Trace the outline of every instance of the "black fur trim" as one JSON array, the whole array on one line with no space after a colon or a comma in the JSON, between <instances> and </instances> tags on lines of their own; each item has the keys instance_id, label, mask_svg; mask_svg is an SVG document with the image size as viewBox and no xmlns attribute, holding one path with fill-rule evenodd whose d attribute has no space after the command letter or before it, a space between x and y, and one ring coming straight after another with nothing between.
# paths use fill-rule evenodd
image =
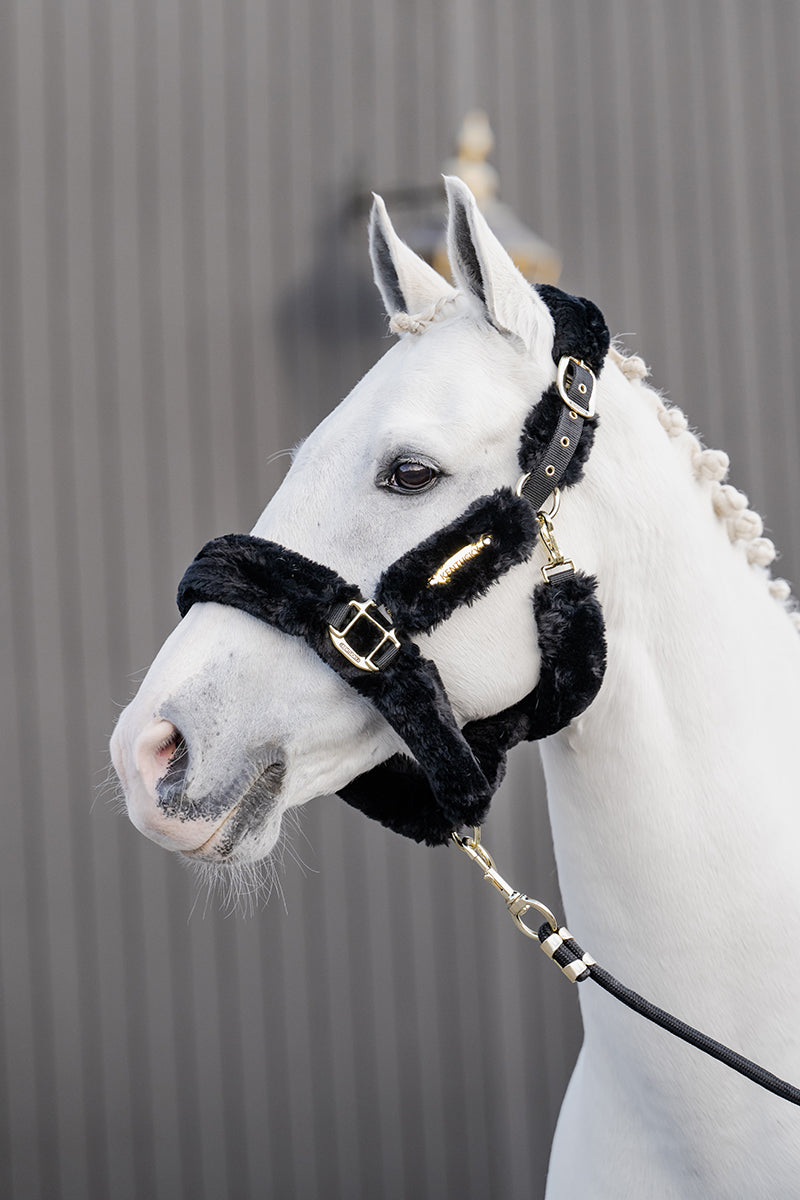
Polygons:
<instances>
[{"instance_id":1,"label":"black fur trim","mask_svg":"<svg viewBox=\"0 0 800 1200\"><path fill-rule=\"evenodd\" d=\"M588 707L597 695L605 673L606 659L605 630L601 606L596 598L596 578L577 571L550 584L539 584L534 591L533 603L541 658L539 681L529 695L495 716L468 724L463 731L491 783L497 745L509 749L522 740L540 740L562 730ZM494 771L502 769L498 761Z\"/></svg>"},{"instance_id":2,"label":"black fur trim","mask_svg":"<svg viewBox=\"0 0 800 1200\"><path fill-rule=\"evenodd\" d=\"M540 284L535 287L553 316L555 327L555 335L552 355L557 364L564 355L582 359L592 370L596 376L600 374L610 345L610 334L602 313L592 301L571 295L552 285Z\"/></svg>"},{"instance_id":3,"label":"black fur trim","mask_svg":"<svg viewBox=\"0 0 800 1200\"><path fill-rule=\"evenodd\" d=\"M606 651L603 620L594 578L580 572L536 587L533 600L541 659L540 679L531 694L496 715L466 724L462 732L486 781L487 796L492 797L504 778L508 751L523 740L539 740L563 729L589 706L599 691L605 671ZM439 805L424 773L410 760L398 755L353 781L338 793L343 799L391 829L429 845L445 844L455 828ZM461 825L481 824L481 802L461 810Z\"/></svg>"},{"instance_id":4,"label":"black fur trim","mask_svg":"<svg viewBox=\"0 0 800 1200\"><path fill-rule=\"evenodd\" d=\"M454 829L460 827L460 823L454 826L452 817L448 817L439 806L424 773L413 759L400 755L396 755L357 778L340 790L338 794L345 802L395 832L431 846L447 844ZM476 811L476 824L481 824L486 812Z\"/></svg>"},{"instance_id":5,"label":"black fur trim","mask_svg":"<svg viewBox=\"0 0 800 1200\"><path fill-rule=\"evenodd\" d=\"M402 631L409 634L430 630L450 616L456 607L471 603L486 592L497 579L512 567L527 560L536 541L538 528L531 506L508 489L500 489L491 496L478 500L444 530L438 532L395 561L385 572L379 584L376 599L392 613ZM489 533L493 541L455 571L447 584L429 586L429 579L445 562L460 550Z\"/></svg>"},{"instance_id":6,"label":"black fur trim","mask_svg":"<svg viewBox=\"0 0 800 1200\"><path fill-rule=\"evenodd\" d=\"M307 637L310 630L321 626L320 640L325 632L324 617L335 605L359 597L358 588L347 583L335 572L275 543L243 534L231 534L211 540L201 550L187 570L179 586L176 602L182 617L194 603L208 601L236 607L292 635Z\"/></svg>"},{"instance_id":7,"label":"black fur trim","mask_svg":"<svg viewBox=\"0 0 800 1200\"><path fill-rule=\"evenodd\" d=\"M302 637L323 660L363 696L370 700L403 740L425 774L440 817L452 828L481 820L492 797L484 777L457 724L435 664L423 656L415 644L404 640L396 657L378 673L365 672L347 660L335 647L327 633L331 612L339 603L359 597L358 590L341 579L335 572L277 544L247 535L228 535L208 542L188 569L179 587L178 604L182 616L196 602L209 601L234 606L278 628L281 632Z\"/></svg>"},{"instance_id":8,"label":"black fur trim","mask_svg":"<svg viewBox=\"0 0 800 1200\"><path fill-rule=\"evenodd\" d=\"M582 359L599 377L610 345L610 335L602 314L593 302L564 292L554 286L541 284L536 289L553 316L555 329L552 357L557 365L564 355ZM554 383L532 409L524 425L520 441L519 460L523 471L532 471L549 445L554 434L563 403ZM583 468L593 445L597 418L585 422L576 450L559 483L560 488L573 486L583 478Z\"/></svg>"}]
</instances>

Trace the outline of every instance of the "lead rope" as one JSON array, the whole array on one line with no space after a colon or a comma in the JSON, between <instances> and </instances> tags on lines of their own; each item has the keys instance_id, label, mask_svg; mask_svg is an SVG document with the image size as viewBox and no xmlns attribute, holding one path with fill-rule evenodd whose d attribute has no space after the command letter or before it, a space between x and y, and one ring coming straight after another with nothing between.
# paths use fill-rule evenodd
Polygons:
<instances>
[{"instance_id":1,"label":"lead rope","mask_svg":"<svg viewBox=\"0 0 800 1200\"><path fill-rule=\"evenodd\" d=\"M545 904L513 888L499 873L492 857L482 844L480 828L475 827L471 837L452 833L453 842L482 870L484 876L501 894L517 928L527 937L538 942L547 956L558 965L563 973L571 982L580 983L590 979L632 1010L781 1098L800 1106L800 1089L779 1078L762 1067L659 1008L618 981L581 948L567 928L559 927L555 915ZM532 909L545 918L545 922L536 930L522 919Z\"/></svg>"}]
</instances>

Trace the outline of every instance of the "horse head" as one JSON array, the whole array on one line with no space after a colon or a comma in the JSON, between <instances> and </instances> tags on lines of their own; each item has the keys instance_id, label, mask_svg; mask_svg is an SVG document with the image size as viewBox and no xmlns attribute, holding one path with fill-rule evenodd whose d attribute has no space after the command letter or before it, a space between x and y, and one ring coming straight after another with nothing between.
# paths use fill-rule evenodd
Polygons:
<instances>
[{"instance_id":1,"label":"horse head","mask_svg":"<svg viewBox=\"0 0 800 1200\"><path fill-rule=\"evenodd\" d=\"M381 200L376 197L370 223L370 248L375 278L398 340L345 399L297 449L286 478L256 524L251 535L329 570L370 598L387 568L460 518L479 498L510 494L520 475L520 437L527 418L557 378L555 310L563 293L550 289L549 302L519 274L460 180L449 179L448 244L454 288L397 237ZM316 797L340 793L379 764L409 753L400 732L361 690L353 688L301 638L234 606L201 598L169 637L114 731L112 753L134 825L160 844L195 859L220 863L244 863L266 857L278 839L283 813ZM534 691L540 671L540 646L530 601L540 567L530 530L523 553L510 548L498 582L476 589L442 619L412 628L412 639L436 669L458 728L508 709ZM608 346L599 332L599 364Z\"/></svg>"}]
</instances>

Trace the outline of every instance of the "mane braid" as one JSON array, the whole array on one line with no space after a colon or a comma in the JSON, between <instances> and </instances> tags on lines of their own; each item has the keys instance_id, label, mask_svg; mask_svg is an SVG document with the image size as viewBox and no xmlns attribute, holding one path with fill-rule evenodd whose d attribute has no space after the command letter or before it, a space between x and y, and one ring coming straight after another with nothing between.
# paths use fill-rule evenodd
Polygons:
<instances>
[{"instance_id":1,"label":"mane braid","mask_svg":"<svg viewBox=\"0 0 800 1200\"><path fill-rule=\"evenodd\" d=\"M704 448L696 434L690 430L686 416L678 407L667 405L658 391L645 382L650 372L643 359L635 355L628 356L616 345L610 348L610 357L630 383L645 391L655 399L658 420L670 438L678 439L689 448L692 471L699 483L711 482L710 495L715 514L725 525L732 544L741 545L751 566L762 570L771 596L783 605L796 628L800 631L800 613L788 582L782 578L772 578L769 568L778 553L771 539L763 536L764 524L760 514L749 508L747 495L725 482L730 464L728 455L723 451Z\"/></svg>"},{"instance_id":2,"label":"mane braid","mask_svg":"<svg viewBox=\"0 0 800 1200\"><path fill-rule=\"evenodd\" d=\"M402 334L406 333L417 334L422 333L433 324L445 318L447 308L458 300L462 294L459 290L450 294L442 296L427 308L415 314L398 311L391 318L389 324L390 331L396 334Z\"/></svg>"}]
</instances>

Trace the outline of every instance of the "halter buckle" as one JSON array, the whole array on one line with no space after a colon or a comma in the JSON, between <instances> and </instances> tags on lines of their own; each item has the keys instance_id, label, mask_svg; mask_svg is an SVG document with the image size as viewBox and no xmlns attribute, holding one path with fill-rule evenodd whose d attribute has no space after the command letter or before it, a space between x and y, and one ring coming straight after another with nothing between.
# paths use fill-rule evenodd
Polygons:
<instances>
[{"instance_id":1,"label":"halter buckle","mask_svg":"<svg viewBox=\"0 0 800 1200\"><path fill-rule=\"evenodd\" d=\"M563 356L559 362L557 370L557 388L560 396L569 409L577 415L588 420L593 419L596 413L595 390L595 377L592 371L582 360L569 356ZM573 370L571 378L566 378L571 366Z\"/></svg>"},{"instance_id":2,"label":"halter buckle","mask_svg":"<svg viewBox=\"0 0 800 1200\"><path fill-rule=\"evenodd\" d=\"M391 623L390 614L370 600L362 601L353 599L333 614L333 622L328 625L328 632L334 646L347 660L359 669L370 672L377 672L387 665L393 659L400 648L401 644ZM363 647L357 648L350 644L348 637L362 619L379 632L381 636L366 654L359 652ZM347 615L347 609L354 609L354 613L342 628L336 627ZM375 657L389 643L385 653L379 655L380 662L376 662ZM370 610L374 611L381 619L376 619ZM364 633L363 629L358 632L363 637Z\"/></svg>"}]
</instances>

